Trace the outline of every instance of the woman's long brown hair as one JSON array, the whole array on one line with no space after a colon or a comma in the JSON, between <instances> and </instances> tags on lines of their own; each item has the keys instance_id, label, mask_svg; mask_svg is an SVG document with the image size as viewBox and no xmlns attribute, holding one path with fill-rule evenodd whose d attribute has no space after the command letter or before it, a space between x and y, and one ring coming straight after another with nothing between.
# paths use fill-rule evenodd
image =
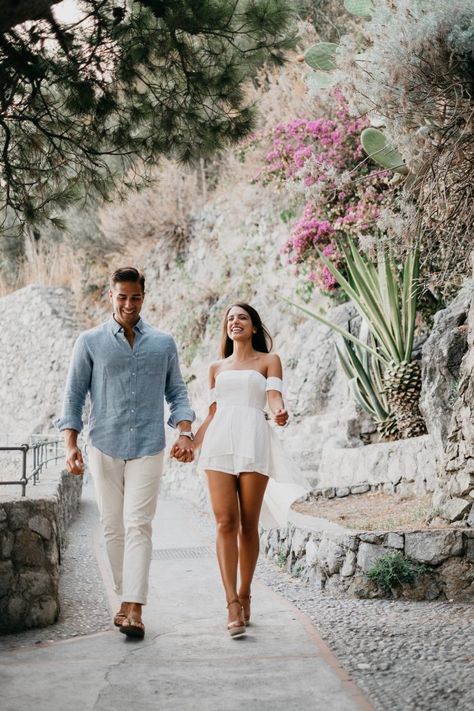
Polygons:
<instances>
[{"instance_id":1,"label":"woman's long brown hair","mask_svg":"<svg viewBox=\"0 0 474 711\"><path fill-rule=\"evenodd\" d=\"M227 320L230 310L234 307L238 307L247 312L250 317L253 326L256 330L252 337L252 345L254 350L265 353L269 353L273 347L272 339L268 331L264 325L257 311L249 304L237 302L231 305L227 308L223 319L221 340L220 347L220 358L226 358L233 353L233 341L229 337L227 333Z\"/></svg>"}]
</instances>

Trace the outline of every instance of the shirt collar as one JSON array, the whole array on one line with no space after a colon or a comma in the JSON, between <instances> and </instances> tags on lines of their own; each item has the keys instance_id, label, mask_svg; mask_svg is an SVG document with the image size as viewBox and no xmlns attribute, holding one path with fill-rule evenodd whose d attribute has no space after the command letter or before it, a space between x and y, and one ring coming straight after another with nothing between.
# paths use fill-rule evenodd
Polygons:
<instances>
[{"instance_id":1,"label":"shirt collar","mask_svg":"<svg viewBox=\"0 0 474 711\"><path fill-rule=\"evenodd\" d=\"M113 334L116 335L124 330L122 326L115 320L113 316L112 316L109 321L111 329ZM145 325L143 319L140 317L139 321L135 325L133 330L137 331L143 334Z\"/></svg>"}]
</instances>

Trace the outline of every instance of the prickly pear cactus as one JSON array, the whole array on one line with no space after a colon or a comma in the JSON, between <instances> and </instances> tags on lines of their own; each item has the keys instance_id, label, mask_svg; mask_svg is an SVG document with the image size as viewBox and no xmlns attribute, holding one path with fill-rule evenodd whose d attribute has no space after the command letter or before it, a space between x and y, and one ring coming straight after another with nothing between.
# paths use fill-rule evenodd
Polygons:
<instances>
[{"instance_id":1,"label":"prickly pear cactus","mask_svg":"<svg viewBox=\"0 0 474 711\"><path fill-rule=\"evenodd\" d=\"M395 149L390 146L386 138L382 132L375 128L370 127L363 130L361 136L361 143L364 150L370 158L385 168L391 170L403 173L407 173L407 169L404 163L402 155Z\"/></svg>"},{"instance_id":2,"label":"prickly pear cactus","mask_svg":"<svg viewBox=\"0 0 474 711\"><path fill-rule=\"evenodd\" d=\"M344 0L344 6L348 12L359 17L362 17L369 20L374 9L374 5L372 0Z\"/></svg>"},{"instance_id":3,"label":"prickly pear cactus","mask_svg":"<svg viewBox=\"0 0 474 711\"><path fill-rule=\"evenodd\" d=\"M315 70L330 71L336 68L335 56L338 45L330 42L320 42L307 50L304 56L306 63Z\"/></svg>"},{"instance_id":4,"label":"prickly pear cactus","mask_svg":"<svg viewBox=\"0 0 474 711\"><path fill-rule=\"evenodd\" d=\"M320 71L314 71L306 75L305 80L309 90L310 95L317 95L320 91L329 89L337 83L337 77L333 73Z\"/></svg>"}]
</instances>

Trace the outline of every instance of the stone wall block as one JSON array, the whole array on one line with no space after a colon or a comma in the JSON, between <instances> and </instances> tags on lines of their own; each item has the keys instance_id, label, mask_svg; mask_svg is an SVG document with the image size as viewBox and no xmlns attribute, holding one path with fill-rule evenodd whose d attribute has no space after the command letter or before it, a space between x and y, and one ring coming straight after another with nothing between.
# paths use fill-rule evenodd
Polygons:
<instances>
[{"instance_id":1,"label":"stone wall block","mask_svg":"<svg viewBox=\"0 0 474 711\"><path fill-rule=\"evenodd\" d=\"M342 566L346 553L345 549L339 544L329 538L330 537L323 536L318 551L319 564L329 576L334 574L339 571Z\"/></svg>"},{"instance_id":2,"label":"stone wall block","mask_svg":"<svg viewBox=\"0 0 474 711\"><path fill-rule=\"evenodd\" d=\"M437 565L452 556L461 555L463 547L462 532L453 530L442 530L440 531L422 531L405 534L405 552L406 556L416 561L433 565Z\"/></svg>"},{"instance_id":3,"label":"stone wall block","mask_svg":"<svg viewBox=\"0 0 474 711\"><path fill-rule=\"evenodd\" d=\"M416 601L422 601L424 600L433 601L438 599L442 593L442 583L430 573L423 574L417 577L416 586L410 585L405 583L401 585L399 589L393 591L394 597Z\"/></svg>"},{"instance_id":4,"label":"stone wall block","mask_svg":"<svg viewBox=\"0 0 474 711\"><path fill-rule=\"evenodd\" d=\"M356 552L349 550L346 554L343 564L341 568L340 575L344 577L349 577L353 575L355 571L356 567L356 563L357 557Z\"/></svg>"},{"instance_id":5,"label":"stone wall block","mask_svg":"<svg viewBox=\"0 0 474 711\"><path fill-rule=\"evenodd\" d=\"M25 616L25 626L30 627L40 627L47 626L54 623L57 619L59 614L59 605L58 600L50 596L45 596L34 602L30 607Z\"/></svg>"},{"instance_id":6,"label":"stone wall block","mask_svg":"<svg viewBox=\"0 0 474 711\"><path fill-rule=\"evenodd\" d=\"M12 552L12 558L16 568L20 568L24 566L31 567L42 567L45 563L45 555L41 537L37 534L26 529L15 532L15 540Z\"/></svg>"},{"instance_id":7,"label":"stone wall block","mask_svg":"<svg viewBox=\"0 0 474 711\"><path fill-rule=\"evenodd\" d=\"M54 589L57 583L56 577L43 570L37 571L29 571L21 573L18 577L18 587L26 599L30 599L47 595Z\"/></svg>"},{"instance_id":8,"label":"stone wall block","mask_svg":"<svg viewBox=\"0 0 474 711\"><path fill-rule=\"evenodd\" d=\"M453 475L448 478L446 488L450 496L461 496L468 495L474 488L474 473L470 471L467 471L464 466L460 471L456 471Z\"/></svg>"},{"instance_id":9,"label":"stone wall block","mask_svg":"<svg viewBox=\"0 0 474 711\"><path fill-rule=\"evenodd\" d=\"M9 502L7 510L8 512L9 529L14 531L23 529L28 527L28 521L30 516L33 511L29 506L30 502L27 500L22 500L14 503L14 505ZM39 506L40 502L38 502Z\"/></svg>"},{"instance_id":10,"label":"stone wall block","mask_svg":"<svg viewBox=\"0 0 474 711\"><path fill-rule=\"evenodd\" d=\"M268 544L270 548L275 549L278 547L279 539L279 533L278 529L274 528L275 529L270 529L268 536Z\"/></svg>"},{"instance_id":11,"label":"stone wall block","mask_svg":"<svg viewBox=\"0 0 474 711\"><path fill-rule=\"evenodd\" d=\"M472 602L474 599L474 565L468 561L460 558L450 558L439 567L439 573L447 600L454 599L461 601Z\"/></svg>"},{"instance_id":12,"label":"stone wall block","mask_svg":"<svg viewBox=\"0 0 474 711\"><path fill-rule=\"evenodd\" d=\"M46 517L42 516L35 515L30 518L28 522L28 526L33 532L38 533L43 539L50 540L52 533L52 529L50 521Z\"/></svg>"},{"instance_id":13,"label":"stone wall block","mask_svg":"<svg viewBox=\"0 0 474 711\"><path fill-rule=\"evenodd\" d=\"M317 563L318 559L319 541L317 541L311 536L306 543L306 547L305 551L307 564L310 566L314 566Z\"/></svg>"},{"instance_id":14,"label":"stone wall block","mask_svg":"<svg viewBox=\"0 0 474 711\"><path fill-rule=\"evenodd\" d=\"M22 628L23 626L25 613L27 609L27 603L21 595L15 594L9 599L6 609L6 616L8 620L10 630L14 630L16 628Z\"/></svg>"},{"instance_id":15,"label":"stone wall block","mask_svg":"<svg viewBox=\"0 0 474 711\"><path fill-rule=\"evenodd\" d=\"M259 533L260 543L261 548L263 552L267 553L269 548L268 539L269 531L264 529L260 529Z\"/></svg>"},{"instance_id":16,"label":"stone wall block","mask_svg":"<svg viewBox=\"0 0 474 711\"><path fill-rule=\"evenodd\" d=\"M327 577L323 570L319 566L315 566L310 569L308 576L308 582L316 591L320 592L324 590L327 581Z\"/></svg>"},{"instance_id":17,"label":"stone wall block","mask_svg":"<svg viewBox=\"0 0 474 711\"><path fill-rule=\"evenodd\" d=\"M305 552L306 544L310 536L310 532L303 529L295 529L291 543L291 550L295 558L299 558Z\"/></svg>"},{"instance_id":18,"label":"stone wall block","mask_svg":"<svg viewBox=\"0 0 474 711\"><path fill-rule=\"evenodd\" d=\"M52 568L57 567L60 563L61 556L60 555L60 544L59 537L56 535L48 541L43 541L43 545L46 559L48 567Z\"/></svg>"},{"instance_id":19,"label":"stone wall block","mask_svg":"<svg viewBox=\"0 0 474 711\"><path fill-rule=\"evenodd\" d=\"M0 534L0 558L7 559L11 558L13 548L14 540L14 534L9 531L2 531Z\"/></svg>"},{"instance_id":20,"label":"stone wall block","mask_svg":"<svg viewBox=\"0 0 474 711\"><path fill-rule=\"evenodd\" d=\"M363 532L359 534L360 540L367 543L378 544L383 543L385 537L383 533L373 532Z\"/></svg>"},{"instance_id":21,"label":"stone wall block","mask_svg":"<svg viewBox=\"0 0 474 711\"><path fill-rule=\"evenodd\" d=\"M364 575L356 574L352 579L348 590L350 594L359 599L373 599L381 597L381 592L376 584ZM360 544L363 545L371 545L369 544Z\"/></svg>"},{"instance_id":22,"label":"stone wall block","mask_svg":"<svg viewBox=\"0 0 474 711\"><path fill-rule=\"evenodd\" d=\"M452 522L460 520L469 510L471 506L471 502L462 498L456 497L448 500L441 508L441 515L449 521Z\"/></svg>"},{"instance_id":23,"label":"stone wall block","mask_svg":"<svg viewBox=\"0 0 474 711\"><path fill-rule=\"evenodd\" d=\"M368 492L370 489L370 485L367 483L360 483L362 484L355 485L350 487L350 493L353 494L362 494Z\"/></svg>"},{"instance_id":24,"label":"stone wall block","mask_svg":"<svg viewBox=\"0 0 474 711\"><path fill-rule=\"evenodd\" d=\"M346 548L352 551L357 551L360 541L359 537L356 535L345 535L342 539L342 545Z\"/></svg>"},{"instance_id":25,"label":"stone wall block","mask_svg":"<svg viewBox=\"0 0 474 711\"><path fill-rule=\"evenodd\" d=\"M474 527L474 505L471 504L471 508L468 516L466 520L466 522L467 526L472 527Z\"/></svg>"},{"instance_id":26,"label":"stone wall block","mask_svg":"<svg viewBox=\"0 0 474 711\"><path fill-rule=\"evenodd\" d=\"M2 507L0 505L0 531L8 527L7 516L6 510Z\"/></svg>"},{"instance_id":27,"label":"stone wall block","mask_svg":"<svg viewBox=\"0 0 474 711\"><path fill-rule=\"evenodd\" d=\"M466 542L466 557L469 562L474 563L474 538L468 538Z\"/></svg>"},{"instance_id":28,"label":"stone wall block","mask_svg":"<svg viewBox=\"0 0 474 711\"><path fill-rule=\"evenodd\" d=\"M0 598L1 598L9 594L13 585L14 581L14 570L12 562L9 560L0 562Z\"/></svg>"},{"instance_id":29,"label":"stone wall block","mask_svg":"<svg viewBox=\"0 0 474 711\"><path fill-rule=\"evenodd\" d=\"M385 535L383 545L386 547L392 548L400 550L403 550L404 546L404 535L396 532L390 532Z\"/></svg>"},{"instance_id":30,"label":"stone wall block","mask_svg":"<svg viewBox=\"0 0 474 711\"><path fill-rule=\"evenodd\" d=\"M386 549L379 545L363 542L361 542L359 546L357 557L357 566L366 574L375 564L375 563L387 553Z\"/></svg>"}]
</instances>

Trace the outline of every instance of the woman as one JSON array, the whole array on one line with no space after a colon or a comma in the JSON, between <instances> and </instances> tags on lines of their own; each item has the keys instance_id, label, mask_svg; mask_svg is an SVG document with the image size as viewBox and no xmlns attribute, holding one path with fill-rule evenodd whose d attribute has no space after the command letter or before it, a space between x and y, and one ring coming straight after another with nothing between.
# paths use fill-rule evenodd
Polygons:
<instances>
[{"instance_id":1,"label":"woman","mask_svg":"<svg viewBox=\"0 0 474 711\"><path fill-rule=\"evenodd\" d=\"M229 634L234 638L244 635L250 619L251 584L259 552L258 520L269 476L282 480L288 480L288 470L294 467L282 450L278 437L267 422L264 410L267 401L275 422L282 427L288 422L288 416L282 397L282 366L278 355L270 353L272 341L256 310L246 303L236 303L227 309L224 317L221 347L221 359L209 367L210 404L209 413L196 434L195 447L202 447L199 466L206 471L211 502L217 525L217 555L227 601ZM237 571L239 567L240 573L240 585L237 591Z\"/></svg>"}]
</instances>

